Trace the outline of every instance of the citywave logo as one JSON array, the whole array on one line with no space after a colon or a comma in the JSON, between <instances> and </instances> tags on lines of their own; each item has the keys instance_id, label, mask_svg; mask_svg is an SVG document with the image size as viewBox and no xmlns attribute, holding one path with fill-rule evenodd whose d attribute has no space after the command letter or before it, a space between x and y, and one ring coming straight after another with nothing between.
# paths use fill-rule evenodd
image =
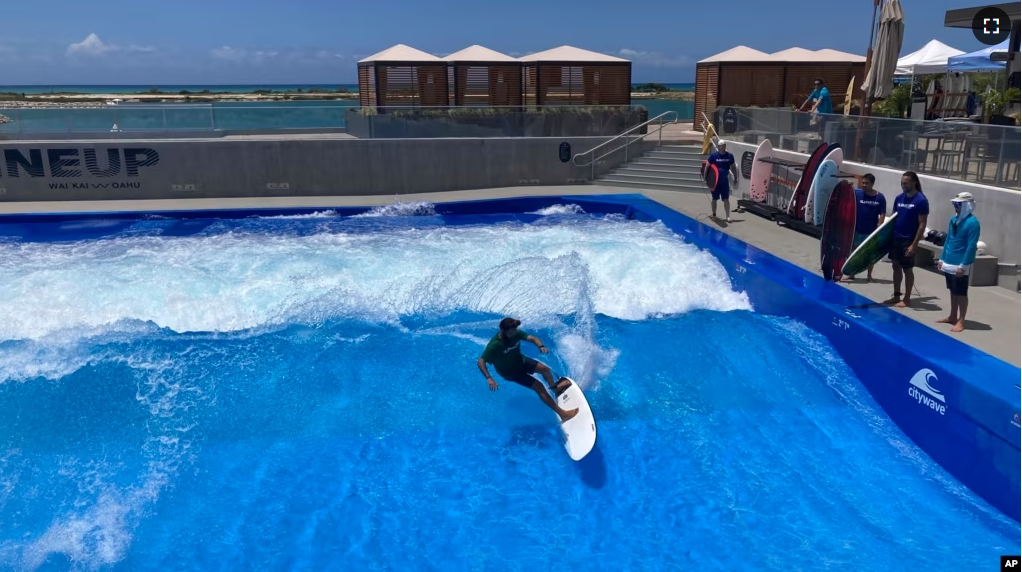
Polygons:
<instances>
[{"instance_id":1,"label":"citywave logo","mask_svg":"<svg viewBox=\"0 0 1022 572\"><path fill-rule=\"evenodd\" d=\"M911 379L908 394L919 403L938 412L941 416L946 413L945 396L939 391L930 385L931 380L936 381L937 379L936 375L929 369L924 368L918 371Z\"/></svg>"}]
</instances>

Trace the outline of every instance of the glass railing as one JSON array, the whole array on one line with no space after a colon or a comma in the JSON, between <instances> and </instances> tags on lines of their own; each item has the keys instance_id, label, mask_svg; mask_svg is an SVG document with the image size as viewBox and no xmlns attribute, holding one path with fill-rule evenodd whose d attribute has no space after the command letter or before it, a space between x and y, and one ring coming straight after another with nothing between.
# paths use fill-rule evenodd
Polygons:
<instances>
[{"instance_id":1,"label":"glass railing","mask_svg":"<svg viewBox=\"0 0 1022 572\"><path fill-rule=\"evenodd\" d=\"M716 126L721 137L756 144L767 138L775 148L809 153L822 142L841 144L845 160L954 179L1018 190L1020 186L1020 163L1022 159L1022 130L1018 127L977 124L966 121L923 121L876 117L867 117L821 114L817 116L784 108L733 108L738 112L734 115L719 110Z\"/></svg>"},{"instance_id":2,"label":"glass railing","mask_svg":"<svg viewBox=\"0 0 1022 572\"><path fill-rule=\"evenodd\" d=\"M288 105L256 104L164 104L160 105L132 104L109 105L98 107L29 107L0 109L0 134L73 133L120 131L125 132L173 132L178 133L233 130L263 130L286 129L320 130L344 128L345 111L357 106L357 102L343 101L336 104L323 104L319 102L296 102Z\"/></svg>"},{"instance_id":3,"label":"glass railing","mask_svg":"<svg viewBox=\"0 0 1022 572\"><path fill-rule=\"evenodd\" d=\"M578 133L601 135L616 135L617 122L611 120L605 125L583 130L569 125L559 132L554 123L600 122L608 106L557 106L504 108L498 107L415 107L416 111L400 112L393 116L390 111L405 111L399 108L387 109L387 120L358 120L363 114L355 114L359 104L356 100L327 101L176 103L122 103L118 105L18 107L12 101L7 108L0 106L0 137L23 139L38 134L121 132L186 134L190 132L304 130L311 132L346 129L352 117L360 125L370 121L383 126L376 137L387 137L398 116L405 116L403 122L418 121L421 129L428 116L433 128L423 131L410 123L405 131L423 137L446 137L451 130L437 128L439 122L463 126L462 132L470 131L483 138L487 133L503 137L513 137L530 131L525 126L541 121L550 124L550 128L530 130L556 135ZM651 100L617 108L644 109L650 118L668 110L676 111L681 122L692 121L692 102ZM561 120L545 117L537 118L537 113L561 115ZM504 127L497 126L499 114L504 121ZM467 129L473 124L479 129Z\"/></svg>"},{"instance_id":4,"label":"glass railing","mask_svg":"<svg viewBox=\"0 0 1022 572\"><path fill-rule=\"evenodd\" d=\"M595 106L565 105L561 106L526 106L504 107L491 106L425 107L381 107L374 110L352 109L347 112L346 131L354 137L370 139L407 138L447 138L615 136L646 121L650 116L645 106Z\"/></svg>"},{"instance_id":5,"label":"glass railing","mask_svg":"<svg viewBox=\"0 0 1022 572\"><path fill-rule=\"evenodd\" d=\"M454 131L470 133L463 136L522 136L529 131L557 135L579 133L602 135L618 134L619 120L607 119L606 106L557 106L505 108L494 107L388 108L376 117L358 112L358 101L338 100L329 102L308 101L252 103L238 102L153 104L127 103L99 106L0 107L0 138L24 138L36 134L122 132L187 134L191 132L301 130L312 132L352 128L363 132L360 136L391 137L398 123L404 123L407 136L439 137L450 136L453 125L461 125ZM614 109L644 110L649 118L667 111L677 111L680 122L691 120L691 102L651 100ZM371 131L364 127L368 123L375 123L380 129ZM536 122L543 122L548 127L536 128ZM593 126L581 129L579 121ZM559 131L557 123L565 125ZM349 119L357 125L349 126Z\"/></svg>"}]
</instances>

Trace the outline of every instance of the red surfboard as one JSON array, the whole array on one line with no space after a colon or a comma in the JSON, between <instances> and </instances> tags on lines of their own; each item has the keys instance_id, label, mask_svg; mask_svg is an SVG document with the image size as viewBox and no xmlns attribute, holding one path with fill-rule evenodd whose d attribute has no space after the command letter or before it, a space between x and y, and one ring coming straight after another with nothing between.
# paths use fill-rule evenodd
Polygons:
<instances>
[{"instance_id":1,"label":"red surfboard","mask_svg":"<svg viewBox=\"0 0 1022 572\"><path fill-rule=\"evenodd\" d=\"M831 146L822 142L810 156L806 164L786 211L789 217L802 219L804 214L804 210L812 183L819 166L829 151Z\"/></svg>"},{"instance_id":2,"label":"red surfboard","mask_svg":"<svg viewBox=\"0 0 1022 572\"><path fill-rule=\"evenodd\" d=\"M706 186L711 190L715 188L719 179L719 171L716 165L709 164L707 161L703 161L703 175Z\"/></svg>"},{"instance_id":3,"label":"red surfboard","mask_svg":"<svg viewBox=\"0 0 1022 572\"><path fill-rule=\"evenodd\" d=\"M856 203L855 192L849 181L840 181L829 199L825 214L821 237L821 266L824 278L829 281L840 278L842 269L846 260L852 251L856 218Z\"/></svg>"}]
</instances>

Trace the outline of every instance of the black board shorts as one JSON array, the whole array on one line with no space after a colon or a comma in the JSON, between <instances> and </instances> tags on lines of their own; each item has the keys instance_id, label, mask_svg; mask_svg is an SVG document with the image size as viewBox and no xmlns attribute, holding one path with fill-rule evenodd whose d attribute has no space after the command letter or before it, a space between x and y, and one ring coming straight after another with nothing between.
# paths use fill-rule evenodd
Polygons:
<instances>
[{"instance_id":1,"label":"black board shorts","mask_svg":"<svg viewBox=\"0 0 1022 572\"><path fill-rule=\"evenodd\" d=\"M538 361L528 357L523 357L523 364L522 368L514 372L507 372L506 376L504 372L498 372L505 380L510 381L531 389L538 380L531 375L535 373L538 366Z\"/></svg>"},{"instance_id":2,"label":"black board shorts","mask_svg":"<svg viewBox=\"0 0 1022 572\"><path fill-rule=\"evenodd\" d=\"M951 295L956 296L967 296L967 294L969 283L969 275L964 275L960 277L945 273L946 283Z\"/></svg>"},{"instance_id":3,"label":"black board shorts","mask_svg":"<svg viewBox=\"0 0 1022 572\"><path fill-rule=\"evenodd\" d=\"M914 268L914 252L911 257L906 255L907 249L913 241L909 240L893 239L889 255L890 260L898 262L902 268Z\"/></svg>"}]
</instances>

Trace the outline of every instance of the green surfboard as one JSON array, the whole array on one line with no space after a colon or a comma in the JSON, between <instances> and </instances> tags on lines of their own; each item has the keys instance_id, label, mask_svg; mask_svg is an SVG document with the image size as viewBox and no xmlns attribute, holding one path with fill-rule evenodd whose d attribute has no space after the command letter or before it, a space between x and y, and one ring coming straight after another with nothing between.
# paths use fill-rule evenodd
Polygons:
<instances>
[{"instance_id":1,"label":"green surfboard","mask_svg":"<svg viewBox=\"0 0 1022 572\"><path fill-rule=\"evenodd\" d=\"M889 253L893 239L894 228L893 223L897 213L889 217L858 246L847 259L841 271L841 275L848 276L860 274L870 266L878 262Z\"/></svg>"}]
</instances>

